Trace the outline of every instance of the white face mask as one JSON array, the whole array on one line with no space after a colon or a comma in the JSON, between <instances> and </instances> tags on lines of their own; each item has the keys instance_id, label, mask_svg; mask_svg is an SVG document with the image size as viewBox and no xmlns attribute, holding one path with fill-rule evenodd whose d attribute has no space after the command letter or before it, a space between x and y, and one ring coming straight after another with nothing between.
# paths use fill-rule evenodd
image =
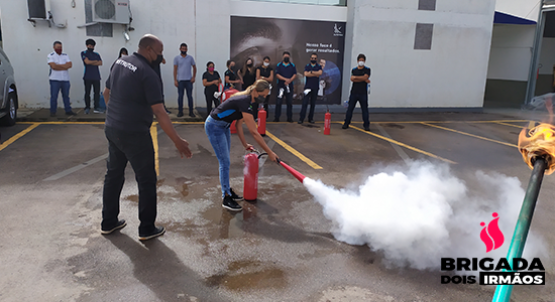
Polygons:
<instances>
[{"instance_id":1,"label":"white face mask","mask_svg":"<svg viewBox=\"0 0 555 302\"><path fill-rule=\"evenodd\" d=\"M363 61L358 61L358 66L362 66L361 67L365 65L365 62Z\"/></svg>"},{"instance_id":2,"label":"white face mask","mask_svg":"<svg viewBox=\"0 0 555 302\"><path fill-rule=\"evenodd\" d=\"M271 63L265 62L263 63L265 67L268 67L270 64Z\"/></svg>"}]
</instances>

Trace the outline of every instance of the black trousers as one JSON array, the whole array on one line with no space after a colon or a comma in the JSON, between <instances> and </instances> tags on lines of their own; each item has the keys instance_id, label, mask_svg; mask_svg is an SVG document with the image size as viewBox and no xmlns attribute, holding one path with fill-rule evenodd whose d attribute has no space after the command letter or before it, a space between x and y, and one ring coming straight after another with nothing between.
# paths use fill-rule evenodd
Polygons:
<instances>
[{"instance_id":1,"label":"black trousers","mask_svg":"<svg viewBox=\"0 0 555 302\"><path fill-rule=\"evenodd\" d=\"M156 186L157 178L155 168L155 157L153 144L150 132L131 132L123 131L106 126L105 133L109 143L109 153L103 191L102 228L107 229L114 227L117 223L120 210L120 196L124 184L125 169L128 161L134 170L139 192L138 205L140 225L139 228L139 234L147 234L154 231L157 212L157 203Z\"/></svg>"},{"instance_id":2,"label":"black trousers","mask_svg":"<svg viewBox=\"0 0 555 302\"><path fill-rule=\"evenodd\" d=\"M205 94L207 109L207 118L209 114L210 115L211 112L213 107L212 108L212 103L214 103L214 106L217 107L221 104L220 103L218 99L214 97L214 93L218 91L216 90L206 90L205 88Z\"/></svg>"},{"instance_id":3,"label":"black trousers","mask_svg":"<svg viewBox=\"0 0 555 302\"><path fill-rule=\"evenodd\" d=\"M84 80L85 88L85 108L86 108L90 109L91 97L90 99L91 90L91 86L94 90L94 108L92 109L99 109L100 107L99 101L100 99L100 80Z\"/></svg>"},{"instance_id":4,"label":"black trousers","mask_svg":"<svg viewBox=\"0 0 555 302\"><path fill-rule=\"evenodd\" d=\"M308 116L308 120L313 122L314 118L315 106L318 94L317 90L313 89L308 95L304 96L303 100L302 107L300 114L300 121L304 121L306 114L308 104L310 103L310 110Z\"/></svg>"}]
</instances>

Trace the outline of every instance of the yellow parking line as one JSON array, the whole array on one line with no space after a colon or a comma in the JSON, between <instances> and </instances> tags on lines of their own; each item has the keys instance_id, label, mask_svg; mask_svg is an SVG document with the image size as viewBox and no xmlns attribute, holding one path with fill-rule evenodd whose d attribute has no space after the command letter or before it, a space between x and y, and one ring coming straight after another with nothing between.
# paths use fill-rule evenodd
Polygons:
<instances>
[{"instance_id":1,"label":"yellow parking line","mask_svg":"<svg viewBox=\"0 0 555 302\"><path fill-rule=\"evenodd\" d=\"M436 128L456 133L476 138L496 143L512 147L519 148L516 145L499 141L491 139L476 135L456 130L426 123L420 123L427 126Z\"/></svg>"},{"instance_id":2,"label":"yellow parking line","mask_svg":"<svg viewBox=\"0 0 555 302\"><path fill-rule=\"evenodd\" d=\"M521 129L524 129L524 126L520 126L506 123L502 122L498 122L495 124L505 125L503 126L508 126Z\"/></svg>"},{"instance_id":3,"label":"yellow parking line","mask_svg":"<svg viewBox=\"0 0 555 302\"><path fill-rule=\"evenodd\" d=\"M159 148L158 139L157 128L155 123L153 123L150 130L151 132L151 137L152 137L155 154L155 167L157 176L161 175L160 174L159 163Z\"/></svg>"},{"instance_id":4,"label":"yellow parking line","mask_svg":"<svg viewBox=\"0 0 555 302\"><path fill-rule=\"evenodd\" d=\"M323 169L322 167L318 165L296 150L272 134L268 131L266 131L266 135L269 137L288 151L310 166L314 169Z\"/></svg>"},{"instance_id":5,"label":"yellow parking line","mask_svg":"<svg viewBox=\"0 0 555 302\"><path fill-rule=\"evenodd\" d=\"M33 124L24 130L20 132L6 141L4 143L0 144L0 151L1 151L13 143L17 140L25 135L40 125L40 123L33 123Z\"/></svg>"},{"instance_id":6,"label":"yellow parking line","mask_svg":"<svg viewBox=\"0 0 555 302\"><path fill-rule=\"evenodd\" d=\"M362 132L373 136L389 142L408 149L428 156L434 158L441 160L445 162L453 164L457 164L457 162L452 161L433 154L419 149L405 144L395 140L388 138L384 136L380 135L367 131L364 130L351 124L350 127L351 128L355 129Z\"/></svg>"}]
</instances>

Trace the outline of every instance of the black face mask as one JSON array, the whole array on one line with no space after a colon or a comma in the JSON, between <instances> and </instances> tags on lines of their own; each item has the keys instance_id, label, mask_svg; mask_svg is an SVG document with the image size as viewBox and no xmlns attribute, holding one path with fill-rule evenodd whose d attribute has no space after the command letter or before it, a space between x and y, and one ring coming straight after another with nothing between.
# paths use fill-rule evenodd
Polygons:
<instances>
[{"instance_id":1,"label":"black face mask","mask_svg":"<svg viewBox=\"0 0 555 302\"><path fill-rule=\"evenodd\" d=\"M182 56L183 55L186 55L187 53L187 51L181 51Z\"/></svg>"},{"instance_id":2,"label":"black face mask","mask_svg":"<svg viewBox=\"0 0 555 302\"><path fill-rule=\"evenodd\" d=\"M265 97L263 96L257 96L259 97L255 98L256 102L259 103L263 103L265 101Z\"/></svg>"},{"instance_id":3,"label":"black face mask","mask_svg":"<svg viewBox=\"0 0 555 302\"><path fill-rule=\"evenodd\" d=\"M161 55L158 55L156 60L151 63L152 66L157 66L161 64L164 58L163 59L163 55L159 54Z\"/></svg>"},{"instance_id":4,"label":"black face mask","mask_svg":"<svg viewBox=\"0 0 555 302\"><path fill-rule=\"evenodd\" d=\"M284 63L289 63L290 62L290 58L289 57L285 57L283 60Z\"/></svg>"},{"instance_id":5,"label":"black face mask","mask_svg":"<svg viewBox=\"0 0 555 302\"><path fill-rule=\"evenodd\" d=\"M250 63L245 66L249 67L252 67L253 65L253 63Z\"/></svg>"},{"instance_id":6,"label":"black face mask","mask_svg":"<svg viewBox=\"0 0 555 302\"><path fill-rule=\"evenodd\" d=\"M316 64L317 62L317 60L312 60L310 61L312 64Z\"/></svg>"},{"instance_id":7,"label":"black face mask","mask_svg":"<svg viewBox=\"0 0 555 302\"><path fill-rule=\"evenodd\" d=\"M93 52L94 51L94 47L92 48L88 48L89 53L90 52Z\"/></svg>"}]
</instances>

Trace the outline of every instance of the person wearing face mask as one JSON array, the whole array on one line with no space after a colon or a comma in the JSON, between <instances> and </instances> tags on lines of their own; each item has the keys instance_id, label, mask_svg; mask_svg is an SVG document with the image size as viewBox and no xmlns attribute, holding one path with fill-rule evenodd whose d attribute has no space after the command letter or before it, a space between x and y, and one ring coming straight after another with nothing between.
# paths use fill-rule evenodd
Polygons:
<instances>
[{"instance_id":1,"label":"person wearing face mask","mask_svg":"<svg viewBox=\"0 0 555 302\"><path fill-rule=\"evenodd\" d=\"M248 87L245 91L237 93L214 109L205 122L205 131L213 147L219 162L219 171L222 194L222 206L231 211L239 211L243 208L235 201L243 199L236 194L230 186L229 181L230 157L231 142L230 133L230 126L233 121L237 121L236 126L238 136L243 146L246 150L250 150L254 147L247 143L243 131L242 123L245 123L254 139L268 155L270 160L277 162L279 158L268 146L257 130L253 115L253 108L257 107L259 102L263 101L269 93L269 83L264 80L257 80L254 84Z\"/></svg>"},{"instance_id":2,"label":"person wearing face mask","mask_svg":"<svg viewBox=\"0 0 555 302\"><path fill-rule=\"evenodd\" d=\"M218 91L218 87L221 82L220 74L215 70L215 65L211 60L207 64L207 71L203 75L203 85L205 88L205 93L207 108L207 116L211 114L212 108L212 102L217 107L219 103L218 99L214 97L214 93Z\"/></svg>"},{"instance_id":3,"label":"person wearing face mask","mask_svg":"<svg viewBox=\"0 0 555 302\"><path fill-rule=\"evenodd\" d=\"M164 98L160 78L151 66L154 61L162 62L163 43L154 35L145 35L140 39L138 52L121 58L116 61L107 81L104 96L108 108L106 116L105 133L108 143L109 154L107 162L107 170L104 182L101 234L108 235L126 226L126 221L118 218L120 210L120 197L125 178L125 169L129 161L135 173L139 194L138 208L140 224L138 229L139 240L144 241L160 236L165 232L164 227L156 226L157 206L155 155L151 134L151 126L155 115L159 125L172 141L182 157L192 158L192 154L188 146L188 142L180 137L175 130L163 106Z\"/></svg>"},{"instance_id":4,"label":"person wearing face mask","mask_svg":"<svg viewBox=\"0 0 555 302\"><path fill-rule=\"evenodd\" d=\"M99 68L103 64L101 57L98 53L94 51L96 43L93 39L87 39L86 44L87 50L80 53L85 68L83 77L85 88L85 114L90 114L91 97L90 99L91 88L93 88L94 98L94 113L101 113L105 112L100 108L100 82L101 78Z\"/></svg>"},{"instance_id":5,"label":"person wearing face mask","mask_svg":"<svg viewBox=\"0 0 555 302\"><path fill-rule=\"evenodd\" d=\"M286 99L287 107L287 121L291 123L293 122L292 115L292 96L294 91L294 87L293 82L296 78L297 72L295 65L290 61L290 53L286 51L283 54L283 58L282 62L278 63L276 67L277 86L278 90L278 96L276 102L276 106L274 122L279 122L282 107L283 97L287 98Z\"/></svg>"},{"instance_id":6,"label":"person wearing face mask","mask_svg":"<svg viewBox=\"0 0 555 302\"><path fill-rule=\"evenodd\" d=\"M66 115L76 115L72 110L69 97L70 83L70 79L68 70L72 67L72 63L68 55L62 52L62 43L56 40L53 45L54 51L48 55L47 62L50 68L50 72L49 77L51 97L50 102L50 116L55 118L57 109L57 101L60 90L61 91Z\"/></svg>"},{"instance_id":7,"label":"person wearing face mask","mask_svg":"<svg viewBox=\"0 0 555 302\"><path fill-rule=\"evenodd\" d=\"M240 77L242 80L242 86L243 90L250 86L255 82L256 78L256 72L254 67L253 66L253 60L250 58L248 58L239 73Z\"/></svg>"},{"instance_id":8,"label":"person wearing face mask","mask_svg":"<svg viewBox=\"0 0 555 302\"><path fill-rule=\"evenodd\" d=\"M174 58L174 84L178 89L178 112L177 117L183 117L183 104L184 92L186 89L190 117L195 117L193 105L193 99L192 95L193 85L195 81L197 71L196 64L193 57L187 54L188 47L186 43L182 43L180 46L180 54Z\"/></svg>"},{"instance_id":9,"label":"person wearing face mask","mask_svg":"<svg viewBox=\"0 0 555 302\"><path fill-rule=\"evenodd\" d=\"M270 68L270 57L267 56L263 58L263 62L262 66L258 67L256 71L256 79L259 80L261 79L266 81L269 83L273 83L274 77L274 72L272 68L271 66ZM264 103L264 108L267 113L268 111L268 107L270 95L269 95L265 98ZM258 108L256 108L255 119L259 118L258 117Z\"/></svg>"},{"instance_id":10,"label":"person wearing face mask","mask_svg":"<svg viewBox=\"0 0 555 302\"><path fill-rule=\"evenodd\" d=\"M235 66L235 62L231 60L228 60L226 64L227 68L228 68L224 74L225 80L224 90L230 89L233 88L240 83L241 83L241 80L237 78L237 76L233 69Z\"/></svg>"},{"instance_id":11,"label":"person wearing face mask","mask_svg":"<svg viewBox=\"0 0 555 302\"><path fill-rule=\"evenodd\" d=\"M342 129L348 129L352 118L353 111L357 102L360 102L365 131L370 131L369 125L370 127L368 108L368 85L370 82L369 78L371 73L371 69L365 66L365 62L366 58L364 54L359 54L357 57L357 67L352 69L352 75L350 79L353 82L348 104L348 107L345 120Z\"/></svg>"},{"instance_id":12,"label":"person wearing face mask","mask_svg":"<svg viewBox=\"0 0 555 302\"><path fill-rule=\"evenodd\" d=\"M308 117L309 123L314 124L314 114L316 102L318 95L319 85L320 87L319 78L323 74L322 67L318 62L318 57L316 53L312 53L310 59L310 63L305 66L304 74L306 78L304 90L305 88L305 95L303 99L302 108L300 114L299 124L302 124L306 115L308 104L310 101L310 109Z\"/></svg>"}]
</instances>

